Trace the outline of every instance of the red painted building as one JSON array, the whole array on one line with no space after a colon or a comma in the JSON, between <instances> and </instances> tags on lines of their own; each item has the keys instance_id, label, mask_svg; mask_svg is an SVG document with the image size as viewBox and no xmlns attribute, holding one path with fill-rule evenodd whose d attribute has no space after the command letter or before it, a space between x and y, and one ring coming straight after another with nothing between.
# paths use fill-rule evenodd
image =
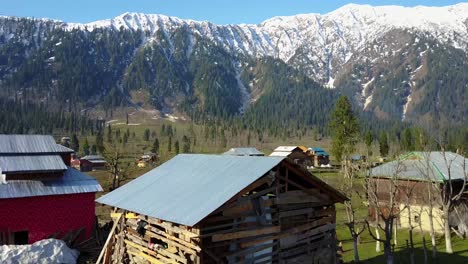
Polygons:
<instances>
[{"instance_id":1,"label":"red painted building","mask_svg":"<svg viewBox=\"0 0 468 264\"><path fill-rule=\"evenodd\" d=\"M8 243L21 244L32 243L55 234L60 238L69 232L84 229L80 239L88 238L92 233L95 220L95 193L103 190L98 182L91 177L69 167L72 150L56 144L52 136L32 135L0 135L0 170L2 175L0 179L0 233L6 234Z\"/></svg>"}]
</instances>

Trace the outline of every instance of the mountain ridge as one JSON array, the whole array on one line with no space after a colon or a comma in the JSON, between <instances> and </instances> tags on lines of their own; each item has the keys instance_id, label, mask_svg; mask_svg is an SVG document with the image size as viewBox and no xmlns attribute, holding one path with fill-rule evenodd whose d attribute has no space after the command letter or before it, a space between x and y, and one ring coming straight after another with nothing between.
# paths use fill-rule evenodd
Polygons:
<instances>
[{"instance_id":1,"label":"mountain ridge","mask_svg":"<svg viewBox=\"0 0 468 264\"><path fill-rule=\"evenodd\" d=\"M187 20L169 16L138 13L125 13L114 18L83 24L44 19L26 20L34 30L20 30L14 18L0 17L0 49L11 41L24 45L23 56L26 61L37 50L42 50L48 65L63 64L56 52L64 36L78 34L81 42L90 42L84 46L75 42L74 47L84 49L83 54L89 53L88 61L92 61L101 38L109 30L132 36L131 45L121 36L116 39L127 46L125 60L113 74L114 80L108 80L107 88L97 87L95 102L100 100L98 94L107 95L113 89L127 95L130 89L150 89L156 108L173 107L173 97L187 96L191 101L203 106L210 101L207 97L215 87L199 92L197 87L210 85L203 79L210 74L208 68L201 72L194 65L202 62L206 64L225 61L214 68L222 68L215 80L229 95L230 103L223 99L213 104L227 104L241 114L264 94L268 87L257 87L262 71L253 69L251 65L262 64L255 61L269 57L280 60L297 71L290 73L303 75L328 88L336 88L339 93L348 94L362 111L371 112L382 118L417 119L417 114L435 113L441 108L436 105L429 109L418 105L439 101L440 93L448 93L463 119L465 99L454 95L467 88L468 83L463 86L468 46L468 2L444 7L415 7L355 5L349 4L327 14L303 14L270 18L258 24L239 24L217 25L207 21ZM462 70L451 74L451 79L462 80L455 83L457 92L451 91L447 85L436 85L447 77L433 69L436 65L428 63L435 56L450 58L442 69L448 69L449 64ZM6 76L13 75L23 66L19 57L18 68L5 67ZM104 50L102 55L104 66L108 61L109 53ZM46 76L34 77L38 79L50 78L54 84L53 73ZM414 108L424 112L411 113ZM221 82L224 74L229 81ZM168 87L180 87L171 92ZM38 73L29 73L25 76L34 76ZM389 99L394 105L381 100ZM434 76L428 76L426 72L433 72ZM133 32L121 33L121 29ZM200 62L198 56L206 56ZM55 29L65 32L53 33ZM43 48L45 42L49 47ZM92 92L92 86L87 91ZM104 67L103 72L109 71Z\"/></svg>"}]
</instances>

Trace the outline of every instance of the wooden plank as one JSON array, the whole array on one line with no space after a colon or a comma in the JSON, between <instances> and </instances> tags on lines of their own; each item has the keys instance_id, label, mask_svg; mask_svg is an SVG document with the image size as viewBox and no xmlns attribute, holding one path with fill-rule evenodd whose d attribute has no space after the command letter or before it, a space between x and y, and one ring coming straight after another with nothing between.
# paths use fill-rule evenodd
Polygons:
<instances>
[{"instance_id":1,"label":"wooden plank","mask_svg":"<svg viewBox=\"0 0 468 264\"><path fill-rule=\"evenodd\" d=\"M223 211L223 216L229 216L236 215L241 213L250 211L254 209L254 207L251 201L252 200L247 200L241 202L237 205ZM261 204L265 207L269 207L273 205L274 203L274 199L270 199L266 200L260 200Z\"/></svg>"},{"instance_id":2,"label":"wooden plank","mask_svg":"<svg viewBox=\"0 0 468 264\"><path fill-rule=\"evenodd\" d=\"M122 215L119 215L115 221L114 222L110 232L101 252L97 259L96 264L99 264L102 260L105 253L105 251L106 251L110 241L112 238L120 220Z\"/></svg>"},{"instance_id":3,"label":"wooden plank","mask_svg":"<svg viewBox=\"0 0 468 264\"><path fill-rule=\"evenodd\" d=\"M151 263L158 264L166 264L166 262L161 261L155 258L143 253L140 251L127 250L128 253L138 257L142 257L143 258Z\"/></svg>"},{"instance_id":4,"label":"wooden plank","mask_svg":"<svg viewBox=\"0 0 468 264\"><path fill-rule=\"evenodd\" d=\"M241 247L245 248L254 245L268 241L285 237L314 228L328 223L332 221L334 219L331 217L326 217L308 224L303 225L286 230L281 232L281 233L271 236L266 237L256 240L241 243Z\"/></svg>"},{"instance_id":5,"label":"wooden plank","mask_svg":"<svg viewBox=\"0 0 468 264\"><path fill-rule=\"evenodd\" d=\"M320 217L329 215L333 215L335 211L333 207L328 207L330 208L319 210L315 208L308 208L295 210L285 211L281 211L279 212L279 216L280 218L284 218L294 216L305 214L309 217Z\"/></svg>"},{"instance_id":6,"label":"wooden plank","mask_svg":"<svg viewBox=\"0 0 468 264\"><path fill-rule=\"evenodd\" d=\"M185 246L163 236L152 232L147 230L145 233L145 238L148 237L148 242L151 237L159 239L166 243L170 246L174 246L188 253L195 255L197 254L195 250L191 248ZM128 233L133 233L134 235L138 235L138 233L134 230L131 228L127 227L127 229L126 229Z\"/></svg>"},{"instance_id":7,"label":"wooden plank","mask_svg":"<svg viewBox=\"0 0 468 264\"><path fill-rule=\"evenodd\" d=\"M154 257L162 259L174 264L181 263L187 263L187 260L182 258L181 257L174 254L168 253L170 252L165 252L165 250L160 250L154 251L148 248L128 240L124 240L125 244L126 244L139 250L154 256ZM164 255L164 257L160 256L158 255Z\"/></svg>"},{"instance_id":8,"label":"wooden plank","mask_svg":"<svg viewBox=\"0 0 468 264\"><path fill-rule=\"evenodd\" d=\"M212 241L215 242L230 240L248 237L262 235L276 233L280 232L281 230L280 226L270 226L272 227L268 227L259 229L243 231L229 233L223 234L217 234L212 236Z\"/></svg>"},{"instance_id":9,"label":"wooden plank","mask_svg":"<svg viewBox=\"0 0 468 264\"><path fill-rule=\"evenodd\" d=\"M201 248L193 243L187 242L185 240L178 238L156 228L151 226L152 225L146 225L145 228L146 230L151 232L153 234L157 234L159 238L160 237L164 237L163 238L176 244L176 247L179 243L183 248L189 248L198 252L200 252ZM127 221L131 226L136 227L137 224L135 219L128 219ZM182 247L181 246L177 246L180 247Z\"/></svg>"}]
</instances>

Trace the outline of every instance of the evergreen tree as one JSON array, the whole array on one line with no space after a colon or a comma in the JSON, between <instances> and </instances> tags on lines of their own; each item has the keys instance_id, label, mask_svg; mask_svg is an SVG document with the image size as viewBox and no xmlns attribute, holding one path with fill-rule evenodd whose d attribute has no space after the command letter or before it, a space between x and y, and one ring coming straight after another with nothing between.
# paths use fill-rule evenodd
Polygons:
<instances>
[{"instance_id":1,"label":"evergreen tree","mask_svg":"<svg viewBox=\"0 0 468 264\"><path fill-rule=\"evenodd\" d=\"M172 137L169 137L168 140L168 152L170 153L172 150Z\"/></svg>"},{"instance_id":2,"label":"evergreen tree","mask_svg":"<svg viewBox=\"0 0 468 264\"><path fill-rule=\"evenodd\" d=\"M143 138L145 142L146 141L149 141L150 135L150 131L147 127L147 129L145 129Z\"/></svg>"},{"instance_id":3,"label":"evergreen tree","mask_svg":"<svg viewBox=\"0 0 468 264\"><path fill-rule=\"evenodd\" d=\"M367 131L365 135L365 138L364 138L367 149L368 154L369 156L372 155L372 151L371 148L373 141L373 136L371 132L369 131Z\"/></svg>"},{"instance_id":4,"label":"evergreen tree","mask_svg":"<svg viewBox=\"0 0 468 264\"><path fill-rule=\"evenodd\" d=\"M108 143L112 143L112 129L110 123L108 126L107 137L107 141Z\"/></svg>"},{"instance_id":5,"label":"evergreen tree","mask_svg":"<svg viewBox=\"0 0 468 264\"><path fill-rule=\"evenodd\" d=\"M188 137L184 135L182 139L183 144L183 148L182 152L185 153L189 153L190 151L190 139Z\"/></svg>"},{"instance_id":6,"label":"evergreen tree","mask_svg":"<svg viewBox=\"0 0 468 264\"><path fill-rule=\"evenodd\" d=\"M402 141L402 146L404 150L409 151L413 151L414 149L414 143L411 130L409 129L411 128L406 128L404 131Z\"/></svg>"},{"instance_id":7,"label":"evergreen tree","mask_svg":"<svg viewBox=\"0 0 468 264\"><path fill-rule=\"evenodd\" d=\"M76 152L78 152L80 147L79 140L76 134L73 134L73 135L71 139L70 147Z\"/></svg>"},{"instance_id":8,"label":"evergreen tree","mask_svg":"<svg viewBox=\"0 0 468 264\"><path fill-rule=\"evenodd\" d=\"M386 157L387 156L389 152L389 148L387 134L385 132L381 132L379 139L380 153L380 154L382 157Z\"/></svg>"},{"instance_id":9,"label":"evergreen tree","mask_svg":"<svg viewBox=\"0 0 468 264\"><path fill-rule=\"evenodd\" d=\"M97 151L99 151L99 153L103 154L104 152L104 142L102 130L100 130L96 135L96 143Z\"/></svg>"},{"instance_id":10,"label":"evergreen tree","mask_svg":"<svg viewBox=\"0 0 468 264\"><path fill-rule=\"evenodd\" d=\"M174 146L176 154L179 154L180 148L179 150L180 145L179 147L179 142L177 139L174 144Z\"/></svg>"},{"instance_id":11,"label":"evergreen tree","mask_svg":"<svg viewBox=\"0 0 468 264\"><path fill-rule=\"evenodd\" d=\"M91 155L97 155L97 148L96 144L93 144L91 147Z\"/></svg>"},{"instance_id":12,"label":"evergreen tree","mask_svg":"<svg viewBox=\"0 0 468 264\"><path fill-rule=\"evenodd\" d=\"M154 153L159 153L159 149L160 147L158 138L155 138L154 142L153 143L152 150L150 150Z\"/></svg>"},{"instance_id":13,"label":"evergreen tree","mask_svg":"<svg viewBox=\"0 0 468 264\"><path fill-rule=\"evenodd\" d=\"M357 120L351 108L351 104L346 96L342 96L337 102L333 111L330 123L331 132L332 140L332 147L331 151L334 156L338 161L342 161L345 157L351 154L354 150L355 145L359 134L359 125Z\"/></svg>"},{"instance_id":14,"label":"evergreen tree","mask_svg":"<svg viewBox=\"0 0 468 264\"><path fill-rule=\"evenodd\" d=\"M85 138L84 142L82 147L84 155L89 155L90 153L90 148L89 143L87 138Z\"/></svg>"}]
</instances>

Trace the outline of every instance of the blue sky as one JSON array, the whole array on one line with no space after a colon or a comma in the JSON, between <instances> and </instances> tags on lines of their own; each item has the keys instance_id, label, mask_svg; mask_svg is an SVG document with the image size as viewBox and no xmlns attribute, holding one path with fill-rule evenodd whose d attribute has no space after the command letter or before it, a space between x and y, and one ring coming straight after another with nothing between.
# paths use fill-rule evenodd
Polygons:
<instances>
[{"instance_id":1,"label":"blue sky","mask_svg":"<svg viewBox=\"0 0 468 264\"><path fill-rule=\"evenodd\" d=\"M69 22L79 22L84 23L114 17L125 12L138 12L169 15L197 20L207 20L218 24L239 23L258 23L274 16L285 15L292 15L302 13L327 13L349 3L380 5L393 5L414 6L418 5L441 6L455 4L464 1L442 0L438 1L406 0L357 0L351 1L335 0L210 0L0 0L0 15L57 19Z\"/></svg>"}]
</instances>

